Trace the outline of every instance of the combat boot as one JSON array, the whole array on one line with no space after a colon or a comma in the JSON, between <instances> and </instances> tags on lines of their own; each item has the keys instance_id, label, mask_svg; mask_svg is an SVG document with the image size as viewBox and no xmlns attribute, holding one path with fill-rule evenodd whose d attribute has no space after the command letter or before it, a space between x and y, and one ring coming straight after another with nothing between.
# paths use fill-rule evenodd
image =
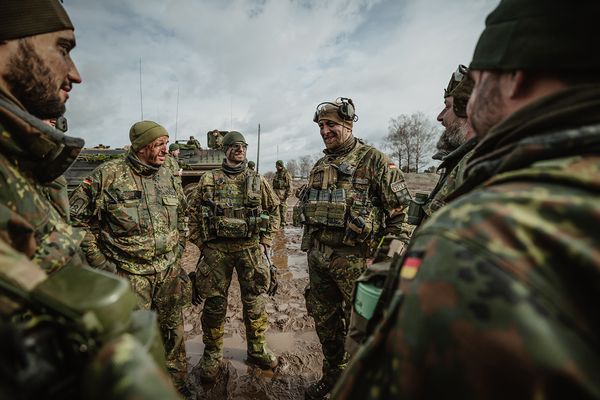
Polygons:
<instances>
[{"instance_id":1,"label":"combat boot","mask_svg":"<svg viewBox=\"0 0 600 400\"><path fill-rule=\"evenodd\" d=\"M203 356L200 362L199 367L199 376L202 383L207 384L214 383L218 374L221 364L221 360L213 358L209 356Z\"/></svg>"},{"instance_id":2,"label":"combat boot","mask_svg":"<svg viewBox=\"0 0 600 400\"><path fill-rule=\"evenodd\" d=\"M334 379L323 377L318 381L312 384L306 389L305 394L305 400L317 400L326 399L335 386L336 380Z\"/></svg>"},{"instance_id":3,"label":"combat boot","mask_svg":"<svg viewBox=\"0 0 600 400\"><path fill-rule=\"evenodd\" d=\"M278 364L278 360L276 356L269 350L265 348L261 354L251 355L249 352L247 355L247 362L255 365L264 370L274 369Z\"/></svg>"}]
</instances>

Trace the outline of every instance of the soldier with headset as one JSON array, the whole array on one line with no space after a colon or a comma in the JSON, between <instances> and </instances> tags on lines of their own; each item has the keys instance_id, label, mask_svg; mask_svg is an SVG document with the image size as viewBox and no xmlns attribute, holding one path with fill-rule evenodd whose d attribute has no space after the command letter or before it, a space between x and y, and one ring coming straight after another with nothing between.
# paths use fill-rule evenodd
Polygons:
<instances>
[{"instance_id":1,"label":"soldier with headset","mask_svg":"<svg viewBox=\"0 0 600 400\"><path fill-rule=\"evenodd\" d=\"M372 255L385 235L393 235L406 238L408 229L405 225L405 211L410 199L402 173L383 153L353 136L353 125L358 119L353 101L348 98L339 98L333 101L320 103L317 107L313 120L317 123L325 146L324 155L315 165L310 174L308 184L299 201L299 219L305 225L301 249L307 252L309 269L309 285L305 294L308 313L314 318L324 357L322 378L307 388L306 399L320 399L326 397L334 385L348 361L348 355L344 349L344 343L351 310L352 294L356 280L367 267L367 261Z\"/></svg>"}]
</instances>

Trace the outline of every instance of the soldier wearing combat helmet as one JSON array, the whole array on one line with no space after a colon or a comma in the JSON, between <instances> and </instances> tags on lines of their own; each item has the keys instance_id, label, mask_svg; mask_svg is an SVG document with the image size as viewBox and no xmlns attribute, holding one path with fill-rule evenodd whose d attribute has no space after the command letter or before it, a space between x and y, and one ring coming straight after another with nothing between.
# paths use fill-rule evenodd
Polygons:
<instances>
[{"instance_id":1,"label":"soldier wearing combat helmet","mask_svg":"<svg viewBox=\"0 0 600 400\"><path fill-rule=\"evenodd\" d=\"M234 268L240 284L247 343L247 361L264 369L273 369L277 364L277 359L267 347L265 333L268 326L264 295L268 290L271 295L276 287L274 271L270 271L264 256L269 255L273 233L279 224L277 209L279 201L266 180L257 173L247 168L247 144L242 134L236 131L229 131L223 139L223 146L226 156L221 167L203 175L193 195L190 207L190 240L199 247L201 254L195 273L191 274L194 285L194 303L198 304L205 298L201 319L203 333L204 351L199 367L201 380L205 382L213 382L219 370L223 354L224 327L227 310L228 291Z\"/></svg>"},{"instance_id":2,"label":"soldier wearing combat helmet","mask_svg":"<svg viewBox=\"0 0 600 400\"><path fill-rule=\"evenodd\" d=\"M168 133L162 126L152 121L141 121L132 125L129 133L131 145L126 157L112 160L101 165L92 172L71 195L71 211L75 225L83 228L87 233L82 245L89 264L97 268L113 272L128 279L131 286L138 296L139 308L156 310L167 355L167 365L175 384L182 393L187 393L186 380L187 371L183 332L183 321L182 308L187 300L183 295L190 285L178 262L185 245L187 228L184 214L186 203L181 186L164 166L167 151Z\"/></svg>"},{"instance_id":3,"label":"soldier wearing combat helmet","mask_svg":"<svg viewBox=\"0 0 600 400\"><path fill-rule=\"evenodd\" d=\"M559 0L503 0L488 17L469 68L475 85L466 110L480 142L466 167L464 183L451 196L451 202L420 226L405 254L393 267L399 269L394 297L375 336L363 348L336 389L338 399L479 398L491 399L562 398L600 399L600 349L598 341L599 317L591 299L597 296L600 279L600 201L600 55L595 49L600 37L597 25L600 3L596 1L579 1L576 6Z\"/></svg>"},{"instance_id":4,"label":"soldier wearing combat helmet","mask_svg":"<svg viewBox=\"0 0 600 400\"><path fill-rule=\"evenodd\" d=\"M388 234L401 237L406 241L408 228L404 225L405 215L404 211L410 199L403 175L384 154L353 136L353 124L358 119L352 99L340 98L332 102L325 102L318 105L314 117L325 145L324 156L315 165L310 174L308 184L300 200L304 225L302 249L308 253L309 286L306 292L306 302L309 315L314 318L324 357L322 378L307 389L306 397L310 399L324 398L332 388L348 361L348 355L343 348L351 311L352 295L356 280L367 268L367 259L371 257L383 237Z\"/></svg>"}]
</instances>

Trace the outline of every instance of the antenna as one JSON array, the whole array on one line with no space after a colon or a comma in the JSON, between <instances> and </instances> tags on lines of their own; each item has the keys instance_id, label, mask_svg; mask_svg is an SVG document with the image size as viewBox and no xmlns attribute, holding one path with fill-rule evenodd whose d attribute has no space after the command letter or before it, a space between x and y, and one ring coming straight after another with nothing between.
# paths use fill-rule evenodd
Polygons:
<instances>
[{"instance_id":1,"label":"antenna","mask_svg":"<svg viewBox=\"0 0 600 400\"><path fill-rule=\"evenodd\" d=\"M175 138L175 142L177 139L178 121L178 117L179 99L179 84L178 87L177 96L176 111L176 115Z\"/></svg>"},{"instance_id":2,"label":"antenna","mask_svg":"<svg viewBox=\"0 0 600 400\"><path fill-rule=\"evenodd\" d=\"M230 130L232 130L232 96L230 93ZM258 172L258 169L257 170Z\"/></svg>"},{"instance_id":3,"label":"antenna","mask_svg":"<svg viewBox=\"0 0 600 400\"><path fill-rule=\"evenodd\" d=\"M258 138L257 151L256 170L257 174L259 172L259 168L260 152L260 131L261 133L260 122L258 125Z\"/></svg>"},{"instance_id":4,"label":"antenna","mask_svg":"<svg viewBox=\"0 0 600 400\"><path fill-rule=\"evenodd\" d=\"M139 78L140 98L141 118L142 121L144 119L143 112L143 103L142 84L142 59L140 56L139 63Z\"/></svg>"}]
</instances>

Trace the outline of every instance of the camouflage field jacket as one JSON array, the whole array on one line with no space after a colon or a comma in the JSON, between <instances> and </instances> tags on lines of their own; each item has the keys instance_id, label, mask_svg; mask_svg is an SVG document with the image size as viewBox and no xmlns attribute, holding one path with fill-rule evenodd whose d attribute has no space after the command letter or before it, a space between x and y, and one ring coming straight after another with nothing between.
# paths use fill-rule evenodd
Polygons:
<instances>
[{"instance_id":1,"label":"camouflage field jacket","mask_svg":"<svg viewBox=\"0 0 600 400\"><path fill-rule=\"evenodd\" d=\"M407 242L411 228L405 223L406 216L405 211L410 201L410 197L403 174L389 159L385 154L355 138L349 138L351 142L346 145L347 149L336 153L329 154L317 161L310 174L309 181L299 204L303 211L306 220L301 249L308 250L316 241L335 248L344 248L351 252L353 247L358 254L370 253L384 235L395 235ZM359 223L368 227L364 232L349 237L349 222L359 219L363 221ZM334 219L334 207L340 208Z\"/></svg>"},{"instance_id":2,"label":"camouflage field jacket","mask_svg":"<svg viewBox=\"0 0 600 400\"><path fill-rule=\"evenodd\" d=\"M186 225L184 215L186 204L182 189L169 170L163 167L154 168L141 163L131 151L125 158L112 160L101 165L70 195L71 213L75 225L86 229L86 236L82 245L91 266L101 266L107 259L126 271L136 274L150 274L162 271L177 261L180 249L185 242Z\"/></svg>"},{"instance_id":3,"label":"camouflage field jacket","mask_svg":"<svg viewBox=\"0 0 600 400\"><path fill-rule=\"evenodd\" d=\"M50 273L68 265L80 265L84 260L80 250L80 243L84 235L83 231L73 228L69 223L69 214L66 182L61 175L75 159L83 145L83 140L69 137L46 125L17 106L0 93L0 237L12 247L28 256L45 271Z\"/></svg>"},{"instance_id":4,"label":"camouflage field jacket","mask_svg":"<svg viewBox=\"0 0 600 400\"><path fill-rule=\"evenodd\" d=\"M474 151L474 149L478 142L476 138L472 138L449 154L445 156L443 161L438 168L438 170L443 169L443 173L436 186L431 192L427 201L423 207L426 215L429 216L434 212L443 207L446 203L446 199L457 187L461 185L464 178L464 171L468 162Z\"/></svg>"},{"instance_id":5,"label":"camouflage field jacket","mask_svg":"<svg viewBox=\"0 0 600 400\"><path fill-rule=\"evenodd\" d=\"M417 231L404 257L392 263L399 266L398 286L378 330L352 364L337 388L337 398L367 399L460 398L465 399L600 398L600 340L598 335L600 320L594 301L600 288L600 86L571 89L539 100L522 109L495 127L478 146L467 168L465 181L456 196L462 195L434 215Z\"/></svg>"},{"instance_id":6,"label":"camouflage field jacket","mask_svg":"<svg viewBox=\"0 0 600 400\"><path fill-rule=\"evenodd\" d=\"M272 186L280 201L283 201L289 197L291 190L291 186L292 178L288 170L284 168L282 171L276 171L273 178L273 182Z\"/></svg>"}]
</instances>

